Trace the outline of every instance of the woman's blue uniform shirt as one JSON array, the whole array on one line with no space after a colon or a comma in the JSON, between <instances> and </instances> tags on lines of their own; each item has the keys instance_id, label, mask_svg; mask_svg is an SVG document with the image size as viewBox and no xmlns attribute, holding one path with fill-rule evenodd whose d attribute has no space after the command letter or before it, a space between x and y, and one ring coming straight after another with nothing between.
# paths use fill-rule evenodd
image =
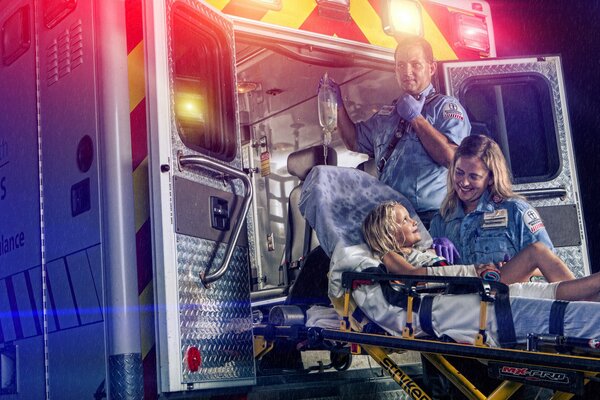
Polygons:
<instances>
[{"instance_id":1,"label":"woman's blue uniform shirt","mask_svg":"<svg viewBox=\"0 0 600 400\"><path fill-rule=\"evenodd\" d=\"M494 263L503 261L505 256L512 257L530 244L539 241L543 243L554 251L553 245L538 213L529 203L520 199L506 199L499 203L495 203L491 198L491 194L487 190L480 199L476 210L466 215L462 207L458 207L444 219L438 212L432 220L429 231L432 237L446 237L452 241L460 253L460 264ZM496 227L486 226L484 215L492 216L495 211L497 216L506 215L506 223Z\"/></svg>"},{"instance_id":2,"label":"woman's blue uniform shirt","mask_svg":"<svg viewBox=\"0 0 600 400\"><path fill-rule=\"evenodd\" d=\"M447 168L436 163L429 155L412 128L409 128L400 139L379 177L380 181L390 186L408 198L418 212L433 210L438 210L446 194L447 176ZM380 111L365 122L356 123L358 150L375 158L377 164L385 154L388 144L397 131L401 119L395 110L395 104L383 107ZM433 126L455 144L459 145L464 138L469 135L471 127L465 111L458 101L454 97L440 95L429 104L425 105L423 115ZM435 90L431 84L420 94L425 97Z\"/></svg>"}]
</instances>

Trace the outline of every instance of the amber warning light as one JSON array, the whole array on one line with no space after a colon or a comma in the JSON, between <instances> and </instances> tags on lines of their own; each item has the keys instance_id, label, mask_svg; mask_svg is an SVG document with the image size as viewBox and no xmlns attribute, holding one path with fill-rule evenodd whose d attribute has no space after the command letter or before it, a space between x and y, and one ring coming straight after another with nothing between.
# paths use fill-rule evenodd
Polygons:
<instances>
[{"instance_id":1,"label":"amber warning light","mask_svg":"<svg viewBox=\"0 0 600 400\"><path fill-rule=\"evenodd\" d=\"M423 36L423 25L420 4L412 0L386 0L382 2L382 18L383 29L386 34L391 36L410 35Z\"/></svg>"}]
</instances>

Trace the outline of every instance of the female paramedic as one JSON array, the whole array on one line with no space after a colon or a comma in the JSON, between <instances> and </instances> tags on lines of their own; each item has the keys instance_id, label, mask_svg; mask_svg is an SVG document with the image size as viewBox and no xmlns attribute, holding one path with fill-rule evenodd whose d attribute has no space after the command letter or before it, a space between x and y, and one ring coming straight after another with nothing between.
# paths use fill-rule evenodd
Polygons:
<instances>
[{"instance_id":1,"label":"female paramedic","mask_svg":"<svg viewBox=\"0 0 600 400\"><path fill-rule=\"evenodd\" d=\"M551 240L537 211L520 196L513 192L510 173L503 155L498 145L489 137L481 135L472 135L464 139L457 149L448 173L448 192L441 206L440 211L432 220L429 231L434 238L434 248L438 255L444 256L452 265L457 258L463 264L497 263L508 260L532 243L539 242L554 250Z\"/></svg>"},{"instance_id":2,"label":"female paramedic","mask_svg":"<svg viewBox=\"0 0 600 400\"><path fill-rule=\"evenodd\" d=\"M472 265L455 265L443 266L443 259L428 250L418 250L413 247L421 238L416 222L410 216L405 207L393 200L377 205L365 218L362 228L365 240L375 255L381 259L388 273L408 275L476 276L485 276L486 272L492 271L499 274L501 282L508 284L512 296L555 299L571 301L600 301L600 273L576 280L566 264L548 248L539 242L527 246L499 268L492 263ZM548 282L527 282L532 274L538 267Z\"/></svg>"}]
</instances>

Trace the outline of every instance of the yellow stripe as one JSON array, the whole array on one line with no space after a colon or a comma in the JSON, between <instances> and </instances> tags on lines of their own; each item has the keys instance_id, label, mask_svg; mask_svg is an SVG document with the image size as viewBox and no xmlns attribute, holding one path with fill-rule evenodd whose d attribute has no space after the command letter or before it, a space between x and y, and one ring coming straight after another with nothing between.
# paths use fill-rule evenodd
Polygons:
<instances>
[{"instance_id":1,"label":"yellow stripe","mask_svg":"<svg viewBox=\"0 0 600 400\"><path fill-rule=\"evenodd\" d=\"M153 286L152 281L144 288L142 293L139 295L140 317L141 345L142 359L144 359L155 344L154 319L152 309L154 300L153 297Z\"/></svg>"},{"instance_id":2,"label":"yellow stripe","mask_svg":"<svg viewBox=\"0 0 600 400\"><path fill-rule=\"evenodd\" d=\"M458 58L456 54L452 49L450 45L431 17L421 4L421 9L424 27L424 37L428 40L432 47L435 59L438 60L454 60Z\"/></svg>"},{"instance_id":3,"label":"yellow stripe","mask_svg":"<svg viewBox=\"0 0 600 400\"><path fill-rule=\"evenodd\" d=\"M207 3L211 4L211 5L219 10L221 10L231 1L229 0L207 0Z\"/></svg>"},{"instance_id":4,"label":"yellow stripe","mask_svg":"<svg viewBox=\"0 0 600 400\"><path fill-rule=\"evenodd\" d=\"M143 40L128 54L128 74L129 86L130 108L130 112L145 98L145 83L144 60L144 53Z\"/></svg>"},{"instance_id":5,"label":"yellow stripe","mask_svg":"<svg viewBox=\"0 0 600 400\"><path fill-rule=\"evenodd\" d=\"M381 20L379 16L367 0L354 0L350 2L350 13L352 18L364 34L370 43L379 46L390 48L395 48L396 42L394 38L387 35L383 32Z\"/></svg>"},{"instance_id":6,"label":"yellow stripe","mask_svg":"<svg viewBox=\"0 0 600 400\"><path fill-rule=\"evenodd\" d=\"M133 172L134 202L135 200L135 231L137 232L149 218L149 204L148 165L148 158L146 157Z\"/></svg>"},{"instance_id":7,"label":"yellow stripe","mask_svg":"<svg viewBox=\"0 0 600 400\"><path fill-rule=\"evenodd\" d=\"M261 21L266 23L275 24L292 28L299 28L302 24L316 7L316 2L313 0L282 0L282 7L280 11L269 10L261 20Z\"/></svg>"}]
</instances>

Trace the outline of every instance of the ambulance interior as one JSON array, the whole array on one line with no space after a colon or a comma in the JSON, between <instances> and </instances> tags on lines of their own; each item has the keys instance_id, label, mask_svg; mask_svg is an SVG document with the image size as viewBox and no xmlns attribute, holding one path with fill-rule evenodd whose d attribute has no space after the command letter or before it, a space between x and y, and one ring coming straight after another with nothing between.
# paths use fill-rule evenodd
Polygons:
<instances>
[{"instance_id":1,"label":"ambulance interior","mask_svg":"<svg viewBox=\"0 0 600 400\"><path fill-rule=\"evenodd\" d=\"M292 189L300 183L299 178L289 173L287 164L290 154L314 146L323 146L323 131L319 124L317 105L317 91L320 78L326 73L340 85L348 112L354 121L365 120L382 106L391 103L397 92L391 51L384 56L389 59L384 62L357 57L350 58L340 51L320 49L306 45L292 44L263 45L255 40L245 40L238 37L236 44L238 97L245 162L258 169L254 179L255 189L255 208L257 248L259 264L253 274L254 281L253 290L271 290L271 298L281 292L284 277L279 268L285 263L286 228L288 217L288 199ZM347 151L337 131L332 134L331 146L337 154L337 166L355 167L368 159L366 155ZM270 154L269 175L262 177L260 169L261 152ZM303 227L297 240L303 241ZM313 241L311 249L318 244Z\"/></svg>"},{"instance_id":2,"label":"ambulance interior","mask_svg":"<svg viewBox=\"0 0 600 400\"><path fill-rule=\"evenodd\" d=\"M291 260L285 260L286 232L288 221L288 200L292 189L300 183L300 179L288 170L288 156L300 150L322 145L324 136L318 117L317 92L320 78L326 73L340 85L346 108L354 122L365 120L397 97L398 87L393 70L393 52L366 46L353 53L352 47L335 46L308 44L280 41L274 42L238 33L236 41L238 99L245 166L256 168L254 179L255 192L254 209L257 263L253 271L253 291L272 290L256 297L276 297L288 283L280 268L287 261L295 261L307 252L294 250ZM551 95L543 78L535 75L517 74L509 78L499 76L485 79L474 79L462 95L462 101L472 123L472 133L488 134L499 143L512 170L515 185L550 181L560 172L562 160L554 122L555 116L551 103ZM336 155L336 166L356 167L368 160L368 156L347 150L338 132L334 130L331 145ZM312 166L306 158L291 157L292 167L303 170ZM435 87L443 92L440 64L433 82ZM295 226L294 242L303 242L304 231ZM560 246L565 236L557 230L550 235ZM268 152L268 171L261 170L261 157L265 157ZM368 173L377 174L372 162L366 164ZM528 140L523 140L523 132L528 132ZM309 163L300 167L296 162ZM315 248L315 241L311 240L311 248Z\"/></svg>"}]
</instances>

